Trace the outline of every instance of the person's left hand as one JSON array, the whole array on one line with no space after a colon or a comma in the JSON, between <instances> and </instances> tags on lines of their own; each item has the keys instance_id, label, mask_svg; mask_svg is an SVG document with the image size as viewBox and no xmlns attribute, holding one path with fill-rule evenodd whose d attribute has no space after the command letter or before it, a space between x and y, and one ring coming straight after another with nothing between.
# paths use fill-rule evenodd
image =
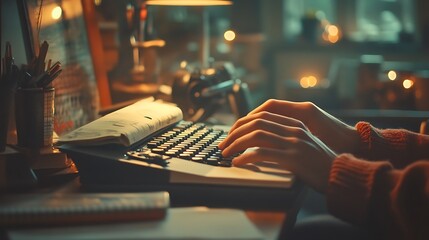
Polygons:
<instances>
[{"instance_id":1,"label":"person's left hand","mask_svg":"<svg viewBox=\"0 0 429 240\"><path fill-rule=\"evenodd\" d=\"M305 182L316 190L324 193L327 188L330 168L333 160L337 155L321 141L310 132L300 121L290 118L272 113L268 113L262 118L255 119L248 116L241 118L244 124L232 130L224 141L218 145L222 152L223 156L230 156L243 151L249 148L257 147L256 150L247 152L240 155L233 160L233 165L238 166L261 161L275 162L281 167L292 172ZM280 122L278 118L282 118Z\"/></svg>"}]
</instances>

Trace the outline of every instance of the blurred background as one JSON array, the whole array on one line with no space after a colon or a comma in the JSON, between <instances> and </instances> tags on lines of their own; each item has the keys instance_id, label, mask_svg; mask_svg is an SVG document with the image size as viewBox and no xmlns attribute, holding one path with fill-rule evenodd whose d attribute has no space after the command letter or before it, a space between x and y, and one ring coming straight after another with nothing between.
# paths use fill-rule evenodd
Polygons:
<instances>
[{"instance_id":1,"label":"blurred background","mask_svg":"<svg viewBox=\"0 0 429 240\"><path fill-rule=\"evenodd\" d=\"M405 127L417 127L420 120L429 117L429 37L429 1L422 0L233 0L231 5L198 7L150 4L151 1L135 0L90 0L94 7L90 13L101 36L96 43L103 52L98 57L105 71L112 104L153 95L170 95L178 70L203 69L230 63L234 66L230 75L246 84L250 94L250 109L271 98L299 101L312 101L321 107L350 122L365 119L383 122L386 126ZM203 37L207 38L209 54L205 56L209 66L203 66L200 61L204 42ZM2 45L7 36L11 36L11 25L2 20ZM80 2L76 0L45 0L45 5L56 4L65 8L67 2ZM8 1L4 0L1 19L7 16L3 12L10 8ZM395 119L395 124L385 124L387 119ZM399 121L405 117L408 121Z\"/></svg>"},{"instance_id":2,"label":"blurred background","mask_svg":"<svg viewBox=\"0 0 429 240\"><path fill-rule=\"evenodd\" d=\"M312 101L327 109L390 109L429 110L427 75L424 71L429 69L429 32L428 17L425 13L429 6L428 1L418 0L234 0L232 6L217 6L205 7L204 11L209 11L210 37L210 61L228 61L234 63L236 75L248 84L252 95L252 104L257 105L270 98L304 101ZM198 61L202 25L201 8L177 6L146 6L146 40L159 39L165 41L165 46L155 45L149 51L156 60L149 60L147 64L160 83L169 85L173 79L172 74L185 62L191 63ZM138 7L138 1L97 0L96 10L103 41L103 48L105 52L105 64L109 74L110 81L140 81L130 76L124 80L133 64L132 54L125 46L133 32L132 21L126 19L132 8ZM122 101L124 96L119 92L112 95L114 101Z\"/></svg>"}]
</instances>

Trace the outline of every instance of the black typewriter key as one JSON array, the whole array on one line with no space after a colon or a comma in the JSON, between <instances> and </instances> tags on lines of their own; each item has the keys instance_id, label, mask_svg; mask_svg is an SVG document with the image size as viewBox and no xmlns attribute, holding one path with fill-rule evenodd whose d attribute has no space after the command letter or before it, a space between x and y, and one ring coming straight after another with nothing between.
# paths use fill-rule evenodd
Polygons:
<instances>
[{"instance_id":1,"label":"black typewriter key","mask_svg":"<svg viewBox=\"0 0 429 240\"><path fill-rule=\"evenodd\" d=\"M212 151L216 151L217 149L217 147L215 146L210 146L206 147L206 149Z\"/></svg>"},{"instance_id":2,"label":"black typewriter key","mask_svg":"<svg viewBox=\"0 0 429 240\"><path fill-rule=\"evenodd\" d=\"M223 161L223 160L219 162L219 166L226 167L231 167L232 165L231 161Z\"/></svg>"},{"instance_id":3,"label":"black typewriter key","mask_svg":"<svg viewBox=\"0 0 429 240\"><path fill-rule=\"evenodd\" d=\"M200 154L196 154L195 157L200 157L204 159L205 161L206 157L207 159L209 155L208 154L198 153Z\"/></svg>"},{"instance_id":4,"label":"black typewriter key","mask_svg":"<svg viewBox=\"0 0 429 240\"><path fill-rule=\"evenodd\" d=\"M212 152L209 150L205 149L199 152L202 154L206 154L211 155Z\"/></svg>"},{"instance_id":5,"label":"black typewriter key","mask_svg":"<svg viewBox=\"0 0 429 240\"><path fill-rule=\"evenodd\" d=\"M164 144L161 145L157 147L157 148L165 150L169 148L170 148L170 147Z\"/></svg>"},{"instance_id":6,"label":"black typewriter key","mask_svg":"<svg viewBox=\"0 0 429 240\"><path fill-rule=\"evenodd\" d=\"M232 157L226 157L222 158L222 161L226 161L231 162L234 158L234 156L230 156Z\"/></svg>"},{"instance_id":7,"label":"black typewriter key","mask_svg":"<svg viewBox=\"0 0 429 240\"><path fill-rule=\"evenodd\" d=\"M209 159L219 161L221 160L221 158L216 156L212 156L210 157L209 158Z\"/></svg>"},{"instance_id":8,"label":"black typewriter key","mask_svg":"<svg viewBox=\"0 0 429 240\"><path fill-rule=\"evenodd\" d=\"M165 150L160 148L154 148L150 150L154 153L156 153L161 154L165 152Z\"/></svg>"},{"instance_id":9,"label":"black typewriter key","mask_svg":"<svg viewBox=\"0 0 429 240\"><path fill-rule=\"evenodd\" d=\"M185 159L190 159L191 158L191 154L186 153L183 153L179 154L179 157Z\"/></svg>"},{"instance_id":10,"label":"black typewriter key","mask_svg":"<svg viewBox=\"0 0 429 240\"><path fill-rule=\"evenodd\" d=\"M169 139L165 138L167 137L158 136L160 137L156 137L154 140L158 141L163 142Z\"/></svg>"},{"instance_id":11,"label":"black typewriter key","mask_svg":"<svg viewBox=\"0 0 429 240\"><path fill-rule=\"evenodd\" d=\"M177 144L176 147L188 147L189 144L181 143L179 144Z\"/></svg>"},{"instance_id":12,"label":"black typewriter key","mask_svg":"<svg viewBox=\"0 0 429 240\"><path fill-rule=\"evenodd\" d=\"M222 157L221 151L220 150L216 150L215 152L214 150L213 156Z\"/></svg>"},{"instance_id":13,"label":"black typewriter key","mask_svg":"<svg viewBox=\"0 0 429 240\"><path fill-rule=\"evenodd\" d=\"M193 146L188 148L189 150L193 150L200 151L202 148L203 147Z\"/></svg>"},{"instance_id":14,"label":"black typewriter key","mask_svg":"<svg viewBox=\"0 0 429 240\"><path fill-rule=\"evenodd\" d=\"M178 151L166 151L164 154L168 156L177 156L178 155Z\"/></svg>"},{"instance_id":15,"label":"black typewriter key","mask_svg":"<svg viewBox=\"0 0 429 240\"><path fill-rule=\"evenodd\" d=\"M185 153L187 153L192 155L196 154L197 151L196 150L189 149L185 150L184 154Z\"/></svg>"},{"instance_id":16,"label":"black typewriter key","mask_svg":"<svg viewBox=\"0 0 429 240\"><path fill-rule=\"evenodd\" d=\"M219 164L218 159L214 158L207 158L205 161L206 163L212 165L217 166Z\"/></svg>"},{"instance_id":17,"label":"black typewriter key","mask_svg":"<svg viewBox=\"0 0 429 240\"><path fill-rule=\"evenodd\" d=\"M191 160L197 162L202 162L204 159L201 157L192 157Z\"/></svg>"},{"instance_id":18,"label":"black typewriter key","mask_svg":"<svg viewBox=\"0 0 429 240\"><path fill-rule=\"evenodd\" d=\"M149 142L148 142L146 146L149 148L156 148L158 146L159 142L157 141L153 141L153 140Z\"/></svg>"},{"instance_id":19,"label":"black typewriter key","mask_svg":"<svg viewBox=\"0 0 429 240\"><path fill-rule=\"evenodd\" d=\"M179 142L177 141L179 140L171 139L166 142L164 143L167 144L176 144Z\"/></svg>"}]
</instances>

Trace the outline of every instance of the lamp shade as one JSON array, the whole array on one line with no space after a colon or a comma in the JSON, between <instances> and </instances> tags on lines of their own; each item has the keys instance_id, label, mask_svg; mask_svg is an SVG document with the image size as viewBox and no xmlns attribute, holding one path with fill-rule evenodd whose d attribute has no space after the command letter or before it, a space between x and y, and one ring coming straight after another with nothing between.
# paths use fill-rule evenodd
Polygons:
<instances>
[{"instance_id":1,"label":"lamp shade","mask_svg":"<svg viewBox=\"0 0 429 240\"><path fill-rule=\"evenodd\" d=\"M232 5L232 1L228 0L150 0L146 1L147 6L148 5L156 5L175 6L217 6Z\"/></svg>"}]
</instances>

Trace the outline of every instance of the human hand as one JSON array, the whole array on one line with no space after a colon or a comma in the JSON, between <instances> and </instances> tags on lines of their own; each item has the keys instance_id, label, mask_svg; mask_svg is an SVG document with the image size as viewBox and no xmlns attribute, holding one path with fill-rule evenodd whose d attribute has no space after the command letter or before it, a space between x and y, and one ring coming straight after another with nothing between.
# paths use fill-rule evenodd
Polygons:
<instances>
[{"instance_id":1,"label":"human hand","mask_svg":"<svg viewBox=\"0 0 429 240\"><path fill-rule=\"evenodd\" d=\"M246 118L239 119L231 128L230 132L252 120L260 118L269 113L295 119L303 123L300 124L305 125L311 133L322 141L333 150L338 153L354 153L358 151L360 141L360 137L355 128L342 122L310 102L295 102L271 99L270 99L249 113ZM283 124L282 120L277 117L271 117L272 121Z\"/></svg>"},{"instance_id":2,"label":"human hand","mask_svg":"<svg viewBox=\"0 0 429 240\"><path fill-rule=\"evenodd\" d=\"M306 126L299 121L295 119L267 112L264 112L256 118L251 114L239 120L240 124L235 126L230 132L226 139L219 144L219 148L223 150L222 153L226 157L253 147L258 147L253 151L246 152L233 159L233 164L238 166L261 161L275 162L282 168L291 171L312 187L321 192L325 192L327 186L330 169L333 159L337 156L334 152L308 130Z\"/></svg>"}]
</instances>

